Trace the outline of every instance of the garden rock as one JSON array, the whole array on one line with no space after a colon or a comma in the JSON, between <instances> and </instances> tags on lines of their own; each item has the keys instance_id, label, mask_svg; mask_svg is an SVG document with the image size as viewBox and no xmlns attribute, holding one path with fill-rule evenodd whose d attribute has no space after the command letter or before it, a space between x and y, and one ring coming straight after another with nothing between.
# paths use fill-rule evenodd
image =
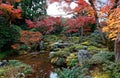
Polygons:
<instances>
[{"instance_id":1,"label":"garden rock","mask_svg":"<svg viewBox=\"0 0 120 78\"><path fill-rule=\"evenodd\" d=\"M44 47L44 41L42 39L39 43L38 41L38 45L36 49L38 51L42 50Z\"/></svg>"},{"instance_id":2,"label":"garden rock","mask_svg":"<svg viewBox=\"0 0 120 78\"><path fill-rule=\"evenodd\" d=\"M84 76L84 78L92 78L89 76Z\"/></svg>"},{"instance_id":3,"label":"garden rock","mask_svg":"<svg viewBox=\"0 0 120 78\"><path fill-rule=\"evenodd\" d=\"M18 73L17 78L25 78L25 74L23 73Z\"/></svg>"},{"instance_id":4,"label":"garden rock","mask_svg":"<svg viewBox=\"0 0 120 78\"><path fill-rule=\"evenodd\" d=\"M78 60L80 64L85 65L87 63L88 63L89 58L90 60L90 55L87 49L87 47L83 47L85 48L78 51Z\"/></svg>"},{"instance_id":5,"label":"garden rock","mask_svg":"<svg viewBox=\"0 0 120 78\"><path fill-rule=\"evenodd\" d=\"M62 48L72 45L70 43L66 43L65 41L65 43L55 42L54 45L55 48Z\"/></svg>"},{"instance_id":6,"label":"garden rock","mask_svg":"<svg viewBox=\"0 0 120 78\"><path fill-rule=\"evenodd\" d=\"M2 62L0 62L0 67L1 67L7 64L7 60L2 60Z\"/></svg>"}]
</instances>

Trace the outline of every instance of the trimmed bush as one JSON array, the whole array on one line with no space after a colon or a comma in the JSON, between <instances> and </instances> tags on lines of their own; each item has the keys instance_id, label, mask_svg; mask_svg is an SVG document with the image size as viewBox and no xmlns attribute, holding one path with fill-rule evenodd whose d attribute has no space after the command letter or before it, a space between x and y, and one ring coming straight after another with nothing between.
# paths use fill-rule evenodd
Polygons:
<instances>
[{"instance_id":1,"label":"trimmed bush","mask_svg":"<svg viewBox=\"0 0 120 78\"><path fill-rule=\"evenodd\" d=\"M16 30L18 29L16 29L12 26L10 26L0 25L0 51L3 51L11 49L11 45L17 42L20 36L19 32Z\"/></svg>"}]
</instances>

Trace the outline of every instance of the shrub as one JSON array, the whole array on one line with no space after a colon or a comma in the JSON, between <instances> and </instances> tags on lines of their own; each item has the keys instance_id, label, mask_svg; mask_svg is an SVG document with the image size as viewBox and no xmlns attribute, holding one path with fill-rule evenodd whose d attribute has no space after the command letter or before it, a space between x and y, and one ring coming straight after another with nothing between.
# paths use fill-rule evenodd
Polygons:
<instances>
[{"instance_id":1,"label":"shrub","mask_svg":"<svg viewBox=\"0 0 120 78\"><path fill-rule=\"evenodd\" d=\"M23 31L21 31L21 36L20 41L26 44L26 45L30 45L31 43L35 43L39 42L42 38L41 36L43 35L39 32L32 32L25 30Z\"/></svg>"},{"instance_id":2,"label":"shrub","mask_svg":"<svg viewBox=\"0 0 120 78\"><path fill-rule=\"evenodd\" d=\"M99 48L95 46L88 46L88 50L90 53L92 55L101 51L107 51L109 49L105 48Z\"/></svg>"},{"instance_id":3,"label":"shrub","mask_svg":"<svg viewBox=\"0 0 120 78\"><path fill-rule=\"evenodd\" d=\"M36 31L37 32L32 32L25 30L23 31L21 31L21 35L20 40L22 42L26 45L27 45L27 47L31 48L29 49L35 49L36 50L38 42L40 42L40 41L42 38L42 34L40 32ZM32 48L32 47L33 47L34 48Z\"/></svg>"},{"instance_id":4,"label":"shrub","mask_svg":"<svg viewBox=\"0 0 120 78\"><path fill-rule=\"evenodd\" d=\"M11 55L16 54L18 54L18 52L17 52L12 49L4 51L2 51L0 53L0 60L2 60L6 58Z\"/></svg>"},{"instance_id":5,"label":"shrub","mask_svg":"<svg viewBox=\"0 0 120 78\"><path fill-rule=\"evenodd\" d=\"M56 52L50 53L49 57L51 58L51 63L58 66L65 66L66 64L65 63L65 59L67 55L68 55L70 54L64 51L60 51Z\"/></svg>"},{"instance_id":6,"label":"shrub","mask_svg":"<svg viewBox=\"0 0 120 78\"><path fill-rule=\"evenodd\" d=\"M103 48L101 47L105 47L106 43L107 42L102 40L100 35L97 29L96 31L95 31L88 36L83 38L81 42L81 44L89 46L94 46Z\"/></svg>"},{"instance_id":7,"label":"shrub","mask_svg":"<svg viewBox=\"0 0 120 78\"><path fill-rule=\"evenodd\" d=\"M54 42L58 42L56 41L60 40L60 37L56 35L45 35L46 42L47 41Z\"/></svg>"},{"instance_id":8,"label":"shrub","mask_svg":"<svg viewBox=\"0 0 120 78\"><path fill-rule=\"evenodd\" d=\"M69 47L69 51L72 52L79 51L77 50L83 49L84 46L80 44L74 44L74 45Z\"/></svg>"},{"instance_id":9,"label":"shrub","mask_svg":"<svg viewBox=\"0 0 120 78\"><path fill-rule=\"evenodd\" d=\"M72 38L71 36L71 41L75 43L78 43L80 39L78 38L80 37L74 36Z\"/></svg>"},{"instance_id":10,"label":"shrub","mask_svg":"<svg viewBox=\"0 0 120 78\"><path fill-rule=\"evenodd\" d=\"M72 67L71 69L69 68L62 68L62 71L61 69L57 69L56 71L58 78L83 78L83 75L81 71L80 72L81 68L77 67Z\"/></svg>"},{"instance_id":11,"label":"shrub","mask_svg":"<svg viewBox=\"0 0 120 78\"><path fill-rule=\"evenodd\" d=\"M28 65L21 62L17 60L9 60L8 65L11 66L12 66L16 68L22 68L22 72L25 74L29 74L32 70L31 66Z\"/></svg>"},{"instance_id":12,"label":"shrub","mask_svg":"<svg viewBox=\"0 0 120 78\"><path fill-rule=\"evenodd\" d=\"M61 57L55 57L51 59L51 63L54 65L61 66L65 66L66 65L65 62L65 58Z\"/></svg>"},{"instance_id":13,"label":"shrub","mask_svg":"<svg viewBox=\"0 0 120 78\"><path fill-rule=\"evenodd\" d=\"M30 66L16 60L9 60L8 65L4 66L0 68L0 78L17 78L15 77L19 74L17 73L21 73L21 72L25 74L26 75L30 73L31 71L32 73L32 68Z\"/></svg>"},{"instance_id":14,"label":"shrub","mask_svg":"<svg viewBox=\"0 0 120 78\"><path fill-rule=\"evenodd\" d=\"M8 27L10 26L0 25L0 50L2 51L11 49L11 45L17 42L20 36L19 32L12 26Z\"/></svg>"},{"instance_id":15,"label":"shrub","mask_svg":"<svg viewBox=\"0 0 120 78\"><path fill-rule=\"evenodd\" d=\"M103 71L109 73L109 78L120 78L120 68L119 64L112 62L107 63L103 64Z\"/></svg>"},{"instance_id":16,"label":"shrub","mask_svg":"<svg viewBox=\"0 0 120 78\"><path fill-rule=\"evenodd\" d=\"M98 64L105 63L114 59L114 53L110 52L100 52L95 54L94 54L90 60L90 64Z\"/></svg>"},{"instance_id":17,"label":"shrub","mask_svg":"<svg viewBox=\"0 0 120 78\"><path fill-rule=\"evenodd\" d=\"M0 16L0 25L2 25L6 24L6 20L7 21L4 17Z\"/></svg>"},{"instance_id":18,"label":"shrub","mask_svg":"<svg viewBox=\"0 0 120 78\"><path fill-rule=\"evenodd\" d=\"M76 65L77 65L78 61L78 59L76 53L71 53L66 59L67 66L71 66L69 67L73 66L72 67Z\"/></svg>"}]
</instances>

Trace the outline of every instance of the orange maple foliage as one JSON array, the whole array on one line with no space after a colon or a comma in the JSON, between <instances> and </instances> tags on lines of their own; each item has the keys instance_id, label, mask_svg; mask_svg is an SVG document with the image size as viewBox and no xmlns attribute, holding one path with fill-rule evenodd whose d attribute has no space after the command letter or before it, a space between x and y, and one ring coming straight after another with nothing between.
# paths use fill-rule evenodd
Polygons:
<instances>
[{"instance_id":1,"label":"orange maple foliage","mask_svg":"<svg viewBox=\"0 0 120 78\"><path fill-rule=\"evenodd\" d=\"M15 0L15 2L21 2L23 0Z\"/></svg>"},{"instance_id":2,"label":"orange maple foliage","mask_svg":"<svg viewBox=\"0 0 120 78\"><path fill-rule=\"evenodd\" d=\"M106 32L108 34L108 38L112 39L110 40L115 40L118 35L118 32L120 32L120 17L119 19L120 15L120 7L117 8L113 10L113 11L109 16L107 22L107 26L103 27L103 32Z\"/></svg>"},{"instance_id":3,"label":"orange maple foliage","mask_svg":"<svg viewBox=\"0 0 120 78\"><path fill-rule=\"evenodd\" d=\"M10 23L10 21L14 21L16 19L21 19L21 11L22 13L21 9L15 9L12 5L6 4L1 4L0 6L0 10L1 10L3 14L2 14Z\"/></svg>"},{"instance_id":4,"label":"orange maple foliage","mask_svg":"<svg viewBox=\"0 0 120 78\"><path fill-rule=\"evenodd\" d=\"M20 45L18 44L14 44L10 46L15 50L18 50L20 47Z\"/></svg>"},{"instance_id":5,"label":"orange maple foliage","mask_svg":"<svg viewBox=\"0 0 120 78\"><path fill-rule=\"evenodd\" d=\"M36 31L37 32L31 32L26 30L22 30L24 31L21 31L21 36L20 41L29 46L29 45L39 42L42 38L42 34L40 32Z\"/></svg>"},{"instance_id":6,"label":"orange maple foliage","mask_svg":"<svg viewBox=\"0 0 120 78\"><path fill-rule=\"evenodd\" d=\"M13 6L13 4L21 2L23 0L6 0L7 5L8 4L12 4Z\"/></svg>"},{"instance_id":7,"label":"orange maple foliage","mask_svg":"<svg viewBox=\"0 0 120 78\"><path fill-rule=\"evenodd\" d=\"M1 10L5 11L12 12L13 8L14 7L8 4L1 4L0 7Z\"/></svg>"},{"instance_id":8,"label":"orange maple foliage","mask_svg":"<svg viewBox=\"0 0 120 78\"><path fill-rule=\"evenodd\" d=\"M101 8L100 11L102 13L106 13L106 14L110 11L110 7L111 6L107 5L106 6Z\"/></svg>"}]
</instances>

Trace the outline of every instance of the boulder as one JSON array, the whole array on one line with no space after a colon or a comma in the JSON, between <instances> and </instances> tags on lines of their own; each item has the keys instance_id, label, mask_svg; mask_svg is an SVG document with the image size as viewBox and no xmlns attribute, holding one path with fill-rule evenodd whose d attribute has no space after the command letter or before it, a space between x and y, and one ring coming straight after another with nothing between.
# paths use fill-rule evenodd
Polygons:
<instances>
[{"instance_id":1,"label":"boulder","mask_svg":"<svg viewBox=\"0 0 120 78\"><path fill-rule=\"evenodd\" d=\"M3 65L7 65L7 60L2 60L0 63L0 67L5 66Z\"/></svg>"},{"instance_id":2,"label":"boulder","mask_svg":"<svg viewBox=\"0 0 120 78\"><path fill-rule=\"evenodd\" d=\"M90 60L90 55L87 49L87 47L83 47L85 48L78 51L78 60L80 64L85 65L87 63L88 63L89 58Z\"/></svg>"}]
</instances>

